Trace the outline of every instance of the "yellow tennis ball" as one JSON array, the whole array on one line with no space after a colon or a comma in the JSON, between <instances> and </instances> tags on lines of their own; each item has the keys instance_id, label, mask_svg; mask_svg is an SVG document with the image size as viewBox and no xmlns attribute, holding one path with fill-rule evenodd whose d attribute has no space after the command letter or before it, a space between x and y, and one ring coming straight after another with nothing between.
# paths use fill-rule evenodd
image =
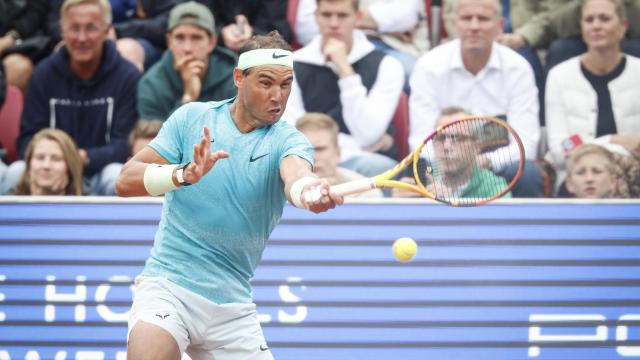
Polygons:
<instances>
[{"instance_id":1,"label":"yellow tennis ball","mask_svg":"<svg viewBox=\"0 0 640 360\"><path fill-rule=\"evenodd\" d=\"M392 249L395 257L398 261L403 263L411 261L417 253L417 243L412 239L408 237L401 237L394 241Z\"/></svg>"}]
</instances>

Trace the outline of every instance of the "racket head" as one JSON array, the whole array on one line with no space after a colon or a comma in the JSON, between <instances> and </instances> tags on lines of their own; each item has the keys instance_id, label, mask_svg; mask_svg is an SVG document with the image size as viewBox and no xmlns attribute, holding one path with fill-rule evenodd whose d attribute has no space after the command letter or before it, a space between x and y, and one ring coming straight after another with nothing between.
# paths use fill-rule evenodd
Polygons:
<instances>
[{"instance_id":1,"label":"racket head","mask_svg":"<svg viewBox=\"0 0 640 360\"><path fill-rule=\"evenodd\" d=\"M452 206L474 206L481 205L504 196L512 189L521 177L524 166L524 148L518 135L505 121L487 116L465 116L441 126L428 136L410 156L416 185L405 184L401 185L394 181L385 181L386 186L399 187ZM505 168L515 169L515 176L508 181L494 172Z\"/></svg>"}]
</instances>

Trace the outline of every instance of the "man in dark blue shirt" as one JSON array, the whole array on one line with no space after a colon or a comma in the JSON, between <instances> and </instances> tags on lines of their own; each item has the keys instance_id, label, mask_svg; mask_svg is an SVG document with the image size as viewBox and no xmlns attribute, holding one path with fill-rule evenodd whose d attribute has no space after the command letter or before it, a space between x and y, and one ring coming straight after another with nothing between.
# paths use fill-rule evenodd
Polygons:
<instances>
[{"instance_id":1,"label":"man in dark blue shirt","mask_svg":"<svg viewBox=\"0 0 640 360\"><path fill-rule=\"evenodd\" d=\"M84 163L84 171L91 193L99 195L115 195L114 184L122 163L128 158L127 136L137 120L135 101L137 83L141 75L134 66L119 55L113 42L106 40L111 27L111 7L108 0L67 0L62 4L60 25L64 47L43 60L36 68L32 76L22 115L18 145L20 157L24 156L24 151L34 134L43 128L58 128L68 133L75 141L79 149L79 154ZM6 193L16 183L24 168L24 162L19 161L10 166L1 190Z\"/></svg>"}]
</instances>

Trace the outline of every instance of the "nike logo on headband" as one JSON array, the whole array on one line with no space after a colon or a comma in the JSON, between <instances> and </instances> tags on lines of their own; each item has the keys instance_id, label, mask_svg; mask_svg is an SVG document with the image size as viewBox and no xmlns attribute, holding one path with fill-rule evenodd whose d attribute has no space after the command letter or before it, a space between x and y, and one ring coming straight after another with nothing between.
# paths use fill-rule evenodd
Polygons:
<instances>
[{"instance_id":1,"label":"nike logo on headband","mask_svg":"<svg viewBox=\"0 0 640 360\"><path fill-rule=\"evenodd\" d=\"M287 56L287 54L283 54L277 55L275 51L272 55L273 60L274 59L277 59L282 58Z\"/></svg>"}]
</instances>

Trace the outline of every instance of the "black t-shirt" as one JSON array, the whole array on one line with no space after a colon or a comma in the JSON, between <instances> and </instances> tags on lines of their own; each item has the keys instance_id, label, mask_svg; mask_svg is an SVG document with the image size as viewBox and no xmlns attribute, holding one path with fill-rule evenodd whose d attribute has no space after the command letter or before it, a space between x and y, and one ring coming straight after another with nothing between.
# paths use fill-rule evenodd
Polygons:
<instances>
[{"instance_id":1,"label":"black t-shirt","mask_svg":"<svg viewBox=\"0 0 640 360\"><path fill-rule=\"evenodd\" d=\"M596 92L597 96L597 101L598 111L596 137L617 133L615 118L613 112L611 98L608 83L618 77L624 70L626 63L626 57L623 57L619 64L610 72L604 75L596 75L590 72L581 63L581 70Z\"/></svg>"}]
</instances>

